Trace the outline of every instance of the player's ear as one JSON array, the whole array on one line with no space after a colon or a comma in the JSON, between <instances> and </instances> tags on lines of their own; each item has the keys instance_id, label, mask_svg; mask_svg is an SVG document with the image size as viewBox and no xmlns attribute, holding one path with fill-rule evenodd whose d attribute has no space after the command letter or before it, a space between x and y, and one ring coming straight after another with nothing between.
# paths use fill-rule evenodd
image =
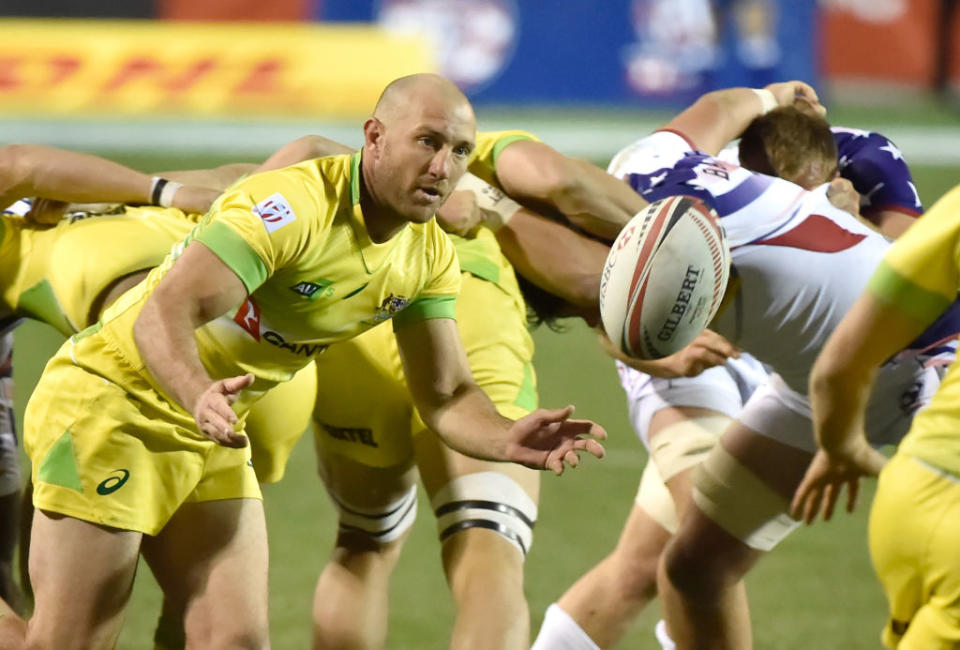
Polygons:
<instances>
[{"instance_id":1,"label":"player's ear","mask_svg":"<svg viewBox=\"0 0 960 650\"><path fill-rule=\"evenodd\" d=\"M364 147L367 152L374 155L378 154L381 148L385 132L385 126L377 117L371 117L365 122L363 127L364 135Z\"/></svg>"}]
</instances>

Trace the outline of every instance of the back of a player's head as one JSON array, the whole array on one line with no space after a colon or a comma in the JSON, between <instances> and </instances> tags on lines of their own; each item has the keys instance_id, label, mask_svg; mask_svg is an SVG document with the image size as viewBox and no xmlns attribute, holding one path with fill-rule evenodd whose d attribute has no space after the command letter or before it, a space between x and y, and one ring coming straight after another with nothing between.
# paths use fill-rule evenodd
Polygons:
<instances>
[{"instance_id":1,"label":"back of a player's head","mask_svg":"<svg viewBox=\"0 0 960 650\"><path fill-rule=\"evenodd\" d=\"M820 116L797 107L781 107L755 119L742 134L739 146L739 156L741 164L750 170L787 179L807 189L811 189L831 180L835 175L837 167L837 146L828 123Z\"/></svg>"}]
</instances>

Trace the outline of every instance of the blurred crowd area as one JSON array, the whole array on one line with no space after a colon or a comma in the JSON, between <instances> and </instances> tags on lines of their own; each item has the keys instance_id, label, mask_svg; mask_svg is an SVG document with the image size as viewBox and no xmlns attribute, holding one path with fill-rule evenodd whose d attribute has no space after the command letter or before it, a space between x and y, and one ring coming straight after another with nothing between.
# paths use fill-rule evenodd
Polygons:
<instances>
[{"instance_id":1,"label":"blurred crowd area","mask_svg":"<svg viewBox=\"0 0 960 650\"><path fill-rule=\"evenodd\" d=\"M668 108L682 105L709 89L739 85L762 86L774 80L803 79L848 101L903 101L917 91L950 97L960 84L960 21L954 0L615 0L601 3L588 0L274 0L5 0L0 7L0 112L33 116L110 115L188 115L345 116L365 112L387 80L414 71L435 70L457 81L477 105L520 107L566 106Z\"/></svg>"}]
</instances>

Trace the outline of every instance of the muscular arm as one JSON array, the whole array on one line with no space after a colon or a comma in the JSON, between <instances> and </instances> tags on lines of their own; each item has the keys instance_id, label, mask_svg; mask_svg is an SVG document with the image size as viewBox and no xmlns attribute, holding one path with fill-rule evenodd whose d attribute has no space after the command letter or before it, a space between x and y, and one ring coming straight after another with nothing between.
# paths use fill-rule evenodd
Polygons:
<instances>
[{"instance_id":1,"label":"muscular arm","mask_svg":"<svg viewBox=\"0 0 960 650\"><path fill-rule=\"evenodd\" d=\"M603 456L603 449L596 441L581 438L585 433L602 439L606 434L601 428L591 422L568 419L573 407L555 411L539 410L515 422L500 415L488 397L473 380L454 319L437 318L411 323L397 331L396 335L408 384L415 403L426 424L451 447L467 455L488 460L517 462L532 467L562 473L565 462L573 466L579 463L575 450L585 450L597 456Z\"/></svg>"},{"instance_id":2,"label":"muscular arm","mask_svg":"<svg viewBox=\"0 0 960 650\"><path fill-rule=\"evenodd\" d=\"M896 210L881 210L870 215L870 221L873 222L883 235L891 239L897 239L916 221L916 217L904 213Z\"/></svg>"},{"instance_id":3,"label":"muscular arm","mask_svg":"<svg viewBox=\"0 0 960 650\"><path fill-rule=\"evenodd\" d=\"M316 135L309 135L294 140L275 152L254 171L258 172L281 168L307 160L325 156L352 153L357 150L324 137Z\"/></svg>"},{"instance_id":4,"label":"muscular arm","mask_svg":"<svg viewBox=\"0 0 960 650\"><path fill-rule=\"evenodd\" d=\"M162 390L196 418L201 431L221 443L230 446L243 446L246 442L244 437L234 432L231 425L237 419L229 407L232 384L223 392L222 385L230 380L213 381L199 359L194 330L241 303L248 294L240 278L203 244L195 241L187 247L147 300L134 325L134 338L146 366ZM211 394L211 390L221 393L222 401Z\"/></svg>"},{"instance_id":5,"label":"muscular arm","mask_svg":"<svg viewBox=\"0 0 960 650\"><path fill-rule=\"evenodd\" d=\"M504 254L519 274L542 289L551 293L578 307L594 308L598 307L600 279L609 250L608 246L583 236L564 226L525 209L520 209L508 223L497 231L496 236Z\"/></svg>"},{"instance_id":6,"label":"muscular arm","mask_svg":"<svg viewBox=\"0 0 960 650\"><path fill-rule=\"evenodd\" d=\"M158 176L177 182L210 188L221 192L243 176L254 172L259 166L254 163L230 163L215 168L207 169L166 171L157 173Z\"/></svg>"},{"instance_id":7,"label":"muscular arm","mask_svg":"<svg viewBox=\"0 0 960 650\"><path fill-rule=\"evenodd\" d=\"M626 184L586 161L572 159L542 143L528 140L520 140L507 145L495 160L497 177L505 192L512 198L522 203L547 206L560 212L573 223L594 235L612 240L627 221L649 204Z\"/></svg>"},{"instance_id":8,"label":"muscular arm","mask_svg":"<svg viewBox=\"0 0 960 650\"><path fill-rule=\"evenodd\" d=\"M764 114L769 107L765 107L759 95L751 88L729 88L706 93L693 104L667 123L664 128L682 133L697 149L713 155L717 154L730 142L740 136L753 119ZM805 98L813 104L818 112L824 111L813 88L803 82L793 81L772 84L766 87L772 94L778 106L791 106L798 96Z\"/></svg>"}]
</instances>

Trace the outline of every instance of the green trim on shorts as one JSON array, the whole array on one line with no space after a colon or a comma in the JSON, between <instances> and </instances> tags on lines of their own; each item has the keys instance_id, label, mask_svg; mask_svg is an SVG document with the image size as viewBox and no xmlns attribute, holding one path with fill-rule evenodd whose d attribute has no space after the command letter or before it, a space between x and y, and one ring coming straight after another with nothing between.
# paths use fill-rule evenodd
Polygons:
<instances>
[{"instance_id":1,"label":"green trim on shorts","mask_svg":"<svg viewBox=\"0 0 960 650\"><path fill-rule=\"evenodd\" d=\"M877 298L885 302L895 305L897 309L921 322L932 322L946 310L952 302L942 295L919 286L897 271L884 260L879 265L868 283L868 290Z\"/></svg>"},{"instance_id":2,"label":"green trim on shorts","mask_svg":"<svg viewBox=\"0 0 960 650\"><path fill-rule=\"evenodd\" d=\"M539 400L537 390L535 374L533 366L529 361L524 365L524 378L519 392L513 403L517 406L531 412L537 409Z\"/></svg>"},{"instance_id":3,"label":"green trim on shorts","mask_svg":"<svg viewBox=\"0 0 960 650\"><path fill-rule=\"evenodd\" d=\"M456 296L440 296L436 297L426 297L417 299L407 307L395 315L392 319L394 331L412 323L430 319L441 318L455 319Z\"/></svg>"},{"instance_id":4,"label":"green trim on shorts","mask_svg":"<svg viewBox=\"0 0 960 650\"><path fill-rule=\"evenodd\" d=\"M201 242L220 258L241 280L250 294L263 283L268 276L268 271L265 263L244 238L222 222L214 221L197 233L195 240Z\"/></svg>"},{"instance_id":5,"label":"green trim on shorts","mask_svg":"<svg viewBox=\"0 0 960 650\"><path fill-rule=\"evenodd\" d=\"M59 486L83 493L83 485L77 468L70 430L68 428L50 449L38 467L37 476L37 481Z\"/></svg>"},{"instance_id":6,"label":"green trim on shorts","mask_svg":"<svg viewBox=\"0 0 960 650\"><path fill-rule=\"evenodd\" d=\"M523 140L532 141L536 141L528 135L514 134L516 135L507 136L502 138L497 141L492 150L492 161L495 163L502 150L512 143Z\"/></svg>"},{"instance_id":7,"label":"green trim on shorts","mask_svg":"<svg viewBox=\"0 0 960 650\"><path fill-rule=\"evenodd\" d=\"M18 312L29 315L54 327L67 336L71 335L75 331L75 327L71 325L48 279L42 279L38 283L21 293L18 299L16 308Z\"/></svg>"}]
</instances>

